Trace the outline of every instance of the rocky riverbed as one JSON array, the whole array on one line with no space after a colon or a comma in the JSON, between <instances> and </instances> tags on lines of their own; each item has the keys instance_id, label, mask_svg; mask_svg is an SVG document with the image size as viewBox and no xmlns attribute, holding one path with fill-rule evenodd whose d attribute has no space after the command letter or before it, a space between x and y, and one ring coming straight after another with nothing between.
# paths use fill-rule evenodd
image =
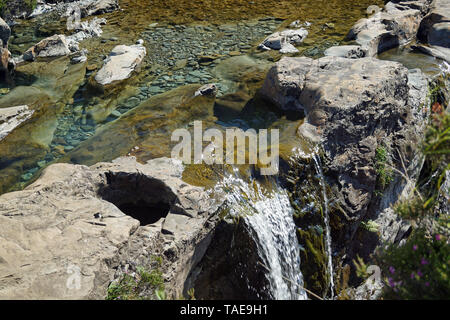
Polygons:
<instances>
[{"instance_id":1,"label":"rocky riverbed","mask_svg":"<svg viewBox=\"0 0 450 320\"><path fill-rule=\"evenodd\" d=\"M363 0L348 5L338 1L269 1L249 3L240 0L184 2L153 1L151 6L135 0L85 0L77 1L39 1L33 9L19 3L0 10L7 22L0 19L0 222L0 298L104 299L112 282L116 283L127 270L137 271L137 267L154 268L154 257L158 257L167 297L178 298L194 287L198 298L221 298L269 299L286 296L270 286L283 287L273 274L260 266L266 252L281 252L260 245L256 222L231 220L226 188L216 188L232 170L201 165L185 166L170 157L174 144L169 138L175 129L193 130L193 122L201 120L205 129L214 128L223 133L227 128L280 129L281 171L274 195L259 195L249 206L284 199L269 210L292 210L299 243L288 249L296 252L306 288L323 297L332 298L338 293L332 281L359 256L365 259L385 243L399 243L409 235L412 227L391 209L395 203L410 196L423 164L419 150L430 116L429 84L439 80L449 70L449 0L372 2ZM376 160L379 150L389 150L386 162L410 176L409 182L398 176L381 184ZM252 166L241 166L235 170L246 183L262 183ZM66 287L67 276L75 266L81 272L81 291ZM364 231L360 226L370 220L379 226L378 237ZM358 298L378 297L367 288L359 287ZM71 20L79 10L81 24ZM353 268L352 285L357 287Z\"/></svg>"}]
</instances>

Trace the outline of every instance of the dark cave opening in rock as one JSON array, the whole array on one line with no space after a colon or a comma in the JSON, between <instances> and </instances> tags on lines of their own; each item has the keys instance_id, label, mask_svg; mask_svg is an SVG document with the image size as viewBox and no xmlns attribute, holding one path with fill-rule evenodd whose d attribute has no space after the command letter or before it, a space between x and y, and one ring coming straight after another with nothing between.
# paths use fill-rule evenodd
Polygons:
<instances>
[{"instance_id":1,"label":"dark cave opening in rock","mask_svg":"<svg viewBox=\"0 0 450 320\"><path fill-rule=\"evenodd\" d=\"M109 172L105 174L105 183L99 189L98 194L102 199L112 203L121 211L125 214L139 221L141 226L153 224L166 217L175 201L176 201L176 196L167 185L160 180L147 176L141 173Z\"/></svg>"},{"instance_id":2,"label":"dark cave opening in rock","mask_svg":"<svg viewBox=\"0 0 450 320\"><path fill-rule=\"evenodd\" d=\"M136 203L124 203L117 206L121 211L139 221L142 226L143 226L155 223L168 215L170 207L169 205L164 203L150 204L147 203L141 199Z\"/></svg>"}]
</instances>

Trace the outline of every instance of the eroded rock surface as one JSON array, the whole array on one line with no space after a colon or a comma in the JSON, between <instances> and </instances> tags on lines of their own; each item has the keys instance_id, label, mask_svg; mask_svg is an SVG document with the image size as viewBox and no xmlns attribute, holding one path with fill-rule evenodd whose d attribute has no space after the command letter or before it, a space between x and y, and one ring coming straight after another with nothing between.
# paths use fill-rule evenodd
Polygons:
<instances>
[{"instance_id":1,"label":"eroded rock surface","mask_svg":"<svg viewBox=\"0 0 450 320\"><path fill-rule=\"evenodd\" d=\"M186 277L191 268L201 257L201 250L194 250L201 241L207 250L209 232L212 228L219 203L212 201L209 196L202 188L190 186L181 180L183 168L180 162L165 158L152 160L145 164L138 164L134 158L120 158L111 163L100 163L90 167L66 164L56 164L47 168L39 180L22 191L5 194L0 197L0 219L2 226L0 233L0 298L15 299L101 299L105 297L108 285L114 278L117 269L128 262L145 267L151 256L162 256L167 261L164 267L166 284L169 296L179 297Z\"/></svg>"}]
</instances>

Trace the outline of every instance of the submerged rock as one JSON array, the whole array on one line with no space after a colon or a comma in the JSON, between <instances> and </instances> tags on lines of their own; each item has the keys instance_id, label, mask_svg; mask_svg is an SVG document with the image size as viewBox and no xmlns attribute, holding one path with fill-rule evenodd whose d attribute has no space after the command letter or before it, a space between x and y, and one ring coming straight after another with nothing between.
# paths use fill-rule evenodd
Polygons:
<instances>
[{"instance_id":1,"label":"submerged rock","mask_svg":"<svg viewBox=\"0 0 450 320\"><path fill-rule=\"evenodd\" d=\"M122 45L117 45L111 52L109 56L105 61L104 65L98 72L95 77L95 80L102 85L106 85L129 78L132 74L141 64L146 54L146 48L141 45L134 45L130 46Z\"/></svg>"},{"instance_id":2,"label":"submerged rock","mask_svg":"<svg viewBox=\"0 0 450 320\"><path fill-rule=\"evenodd\" d=\"M167 297L179 297L188 273L202 257L210 241L209 233L217 220L216 216L220 203L215 201L201 188L188 185L181 179L183 167L179 161L165 158L152 160L145 164L138 164L134 158L120 158L111 163L100 163L90 167L66 164L55 164L46 169L40 179L22 191L0 196L0 213L2 245L0 249L0 297L10 299L105 299L108 284L117 277L121 276L121 268L130 263L136 266L148 267L153 257L160 256L163 260L162 270L165 276Z\"/></svg>"}]
</instances>

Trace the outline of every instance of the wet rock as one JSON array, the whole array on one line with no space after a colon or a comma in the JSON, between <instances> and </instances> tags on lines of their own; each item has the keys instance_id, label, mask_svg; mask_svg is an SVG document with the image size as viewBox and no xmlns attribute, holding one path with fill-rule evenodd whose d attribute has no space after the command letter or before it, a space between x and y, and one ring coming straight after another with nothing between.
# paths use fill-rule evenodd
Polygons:
<instances>
[{"instance_id":1,"label":"wet rock","mask_svg":"<svg viewBox=\"0 0 450 320\"><path fill-rule=\"evenodd\" d=\"M104 299L109 283L121 273L116 271L127 261L139 266L148 267L152 257L159 256L163 258L162 270L165 276L167 297L179 297L188 273L203 256L199 247L209 245L208 235L217 220L216 216L220 203L211 199L202 188L191 186L182 181L183 166L178 161L166 158L153 160L141 165L133 158L120 158L111 163L100 163L90 167L67 164L56 164L48 167L37 181L22 191L0 196L0 218L2 225L0 234L2 238L0 274L5 275L0 280L0 297L11 299ZM172 235L166 235L162 229L171 231ZM8 279L21 279L12 282Z\"/></svg>"},{"instance_id":2,"label":"wet rock","mask_svg":"<svg viewBox=\"0 0 450 320\"><path fill-rule=\"evenodd\" d=\"M33 110L29 110L28 106L24 105L25 106L20 106L5 108L0 108L0 141L13 130L23 122L30 118L34 111Z\"/></svg>"},{"instance_id":3,"label":"wet rock","mask_svg":"<svg viewBox=\"0 0 450 320\"><path fill-rule=\"evenodd\" d=\"M69 46L64 35L55 35L42 40L34 46L26 51L23 55L23 59L26 61L34 61L37 57L45 58L49 57L50 58L58 57L68 55L71 53Z\"/></svg>"},{"instance_id":4,"label":"wet rock","mask_svg":"<svg viewBox=\"0 0 450 320\"><path fill-rule=\"evenodd\" d=\"M0 81L6 80L9 76L15 69L15 63L8 49L8 43L11 33L11 31L8 25L4 20L0 18Z\"/></svg>"},{"instance_id":5,"label":"wet rock","mask_svg":"<svg viewBox=\"0 0 450 320\"><path fill-rule=\"evenodd\" d=\"M450 30L449 32L450 16L450 0L435 0L432 4L431 8L429 12L424 18L421 22L420 27L418 33L418 37L422 42L437 46L449 48L449 39L448 41Z\"/></svg>"},{"instance_id":6,"label":"wet rock","mask_svg":"<svg viewBox=\"0 0 450 320\"><path fill-rule=\"evenodd\" d=\"M119 6L118 0L96 0L92 1L87 1L91 3L81 7L82 15L83 16L99 15L117 10Z\"/></svg>"},{"instance_id":7,"label":"wet rock","mask_svg":"<svg viewBox=\"0 0 450 320\"><path fill-rule=\"evenodd\" d=\"M299 50L295 48L292 44L288 43L285 43L279 51L280 53L284 54L295 53L299 52Z\"/></svg>"},{"instance_id":8,"label":"wet rock","mask_svg":"<svg viewBox=\"0 0 450 320\"><path fill-rule=\"evenodd\" d=\"M412 49L426 54L448 62L449 64L450 62L450 48L448 48L437 46L413 45L415 46L411 46Z\"/></svg>"},{"instance_id":9,"label":"wet rock","mask_svg":"<svg viewBox=\"0 0 450 320\"><path fill-rule=\"evenodd\" d=\"M128 46L124 45L119 45L112 50L109 56L105 61L103 67L98 72L94 79L101 85L106 85L129 78L132 74L140 65L146 54L146 47L139 45Z\"/></svg>"},{"instance_id":10,"label":"wet rock","mask_svg":"<svg viewBox=\"0 0 450 320\"><path fill-rule=\"evenodd\" d=\"M366 56L366 52L360 47L362 46L352 45L346 45L344 46L334 46L327 49L324 53L325 56L331 56L347 58L353 58L353 59L365 57Z\"/></svg>"},{"instance_id":11,"label":"wet rock","mask_svg":"<svg viewBox=\"0 0 450 320\"><path fill-rule=\"evenodd\" d=\"M6 22L2 19L0 17L0 41L1 39L0 47L7 48L8 44L9 37L11 36L11 32L10 28Z\"/></svg>"},{"instance_id":12,"label":"wet rock","mask_svg":"<svg viewBox=\"0 0 450 320\"><path fill-rule=\"evenodd\" d=\"M6 80L13 71L14 71L15 67L15 63L13 59L12 58L11 54L8 49L4 48L0 46L0 81Z\"/></svg>"},{"instance_id":13,"label":"wet rock","mask_svg":"<svg viewBox=\"0 0 450 320\"><path fill-rule=\"evenodd\" d=\"M394 1L388 2L383 10L370 17L359 20L347 35L347 40L356 40L357 43L362 46L364 51L366 51L368 56L374 56L389 49L408 43L414 39L419 31L419 27L423 18L429 9L430 0L420 0L418 1Z\"/></svg>"},{"instance_id":14,"label":"wet rock","mask_svg":"<svg viewBox=\"0 0 450 320\"><path fill-rule=\"evenodd\" d=\"M301 28L302 29L290 29L279 32L276 32L270 35L260 44L259 48L265 50L269 49L278 50L284 49L285 51L290 50L292 51L291 46L301 44L306 38L309 32L305 29ZM283 48L289 44L292 45L285 48Z\"/></svg>"},{"instance_id":15,"label":"wet rock","mask_svg":"<svg viewBox=\"0 0 450 320\"><path fill-rule=\"evenodd\" d=\"M450 48L450 22L443 22L441 23L437 23L432 26L430 31L428 35L428 42L430 45L434 45L443 47Z\"/></svg>"},{"instance_id":16,"label":"wet rock","mask_svg":"<svg viewBox=\"0 0 450 320\"><path fill-rule=\"evenodd\" d=\"M79 42L85 39L94 37L98 37L103 33L101 26L107 23L106 18L98 19L100 18L95 18L89 21L84 21L79 24L76 29L77 32L67 37L67 41L69 42L69 47L71 42L78 46ZM71 50L74 51L79 51L77 50Z\"/></svg>"},{"instance_id":17,"label":"wet rock","mask_svg":"<svg viewBox=\"0 0 450 320\"><path fill-rule=\"evenodd\" d=\"M208 84L201 87L196 91L194 95L197 96L215 96L217 92L217 86L214 84Z\"/></svg>"}]
</instances>

